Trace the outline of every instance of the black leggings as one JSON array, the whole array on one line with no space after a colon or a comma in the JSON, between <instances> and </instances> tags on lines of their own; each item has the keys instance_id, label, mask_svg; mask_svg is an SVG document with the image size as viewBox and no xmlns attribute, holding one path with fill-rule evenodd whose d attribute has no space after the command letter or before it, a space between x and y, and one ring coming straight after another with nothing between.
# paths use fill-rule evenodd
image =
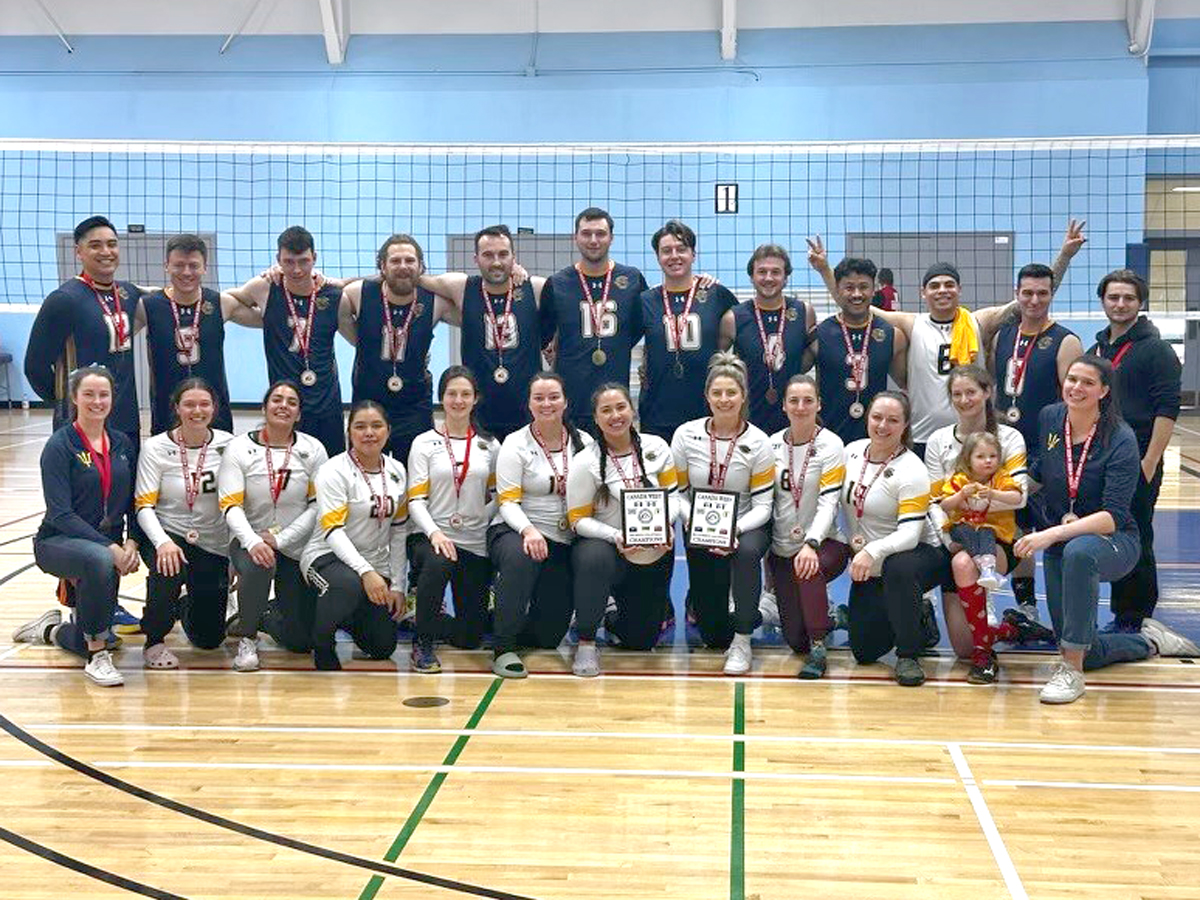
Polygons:
<instances>
[{"instance_id":1,"label":"black leggings","mask_svg":"<svg viewBox=\"0 0 1200 900\"><path fill-rule=\"evenodd\" d=\"M491 575L491 564L487 557L479 556L456 546L457 562L439 555L425 535L418 535L414 542L414 560L419 568L417 586L416 635L420 638L445 640L462 649L474 649L480 646L487 624L487 598ZM443 612L443 600L447 584L451 585L455 614L453 618Z\"/></svg>"},{"instance_id":2,"label":"black leggings","mask_svg":"<svg viewBox=\"0 0 1200 900\"><path fill-rule=\"evenodd\" d=\"M274 568L264 568L255 563L239 542L233 541L230 547L230 558L238 574L238 616L230 623L229 634L235 637L255 637L260 630L265 631L279 644L291 652L303 653L311 651L316 598L315 590L304 580L299 563L276 550ZM273 582L274 588L274 602L269 604L268 597Z\"/></svg>"},{"instance_id":3,"label":"black leggings","mask_svg":"<svg viewBox=\"0 0 1200 900\"><path fill-rule=\"evenodd\" d=\"M924 643L921 621L922 594L940 584L945 573L947 556L940 547L920 543L915 549L892 554L884 560L880 576L861 582L852 582L849 595L849 630L851 650L859 663L874 662L895 647L898 657L917 657Z\"/></svg>"},{"instance_id":4,"label":"black leggings","mask_svg":"<svg viewBox=\"0 0 1200 900\"><path fill-rule=\"evenodd\" d=\"M575 572L587 574L574 580L574 599L579 640L593 641L605 610L607 598L611 595L617 603L618 613L613 629L625 648L635 650L650 650L656 645L662 623L670 606L669 581L674 562L673 553L669 551L653 563L646 565L633 564L620 555L613 544L600 539L580 538L572 545L572 567Z\"/></svg>"},{"instance_id":5,"label":"black leggings","mask_svg":"<svg viewBox=\"0 0 1200 900\"><path fill-rule=\"evenodd\" d=\"M557 647L568 630L572 609L572 546L547 539L548 555L544 561L534 560L523 551L523 537L505 524L497 524L488 531L489 555L495 570L494 651L497 655L523 647L550 649Z\"/></svg>"},{"instance_id":6,"label":"black leggings","mask_svg":"<svg viewBox=\"0 0 1200 900\"><path fill-rule=\"evenodd\" d=\"M738 535L738 549L730 556L720 556L705 549L687 548L687 557L689 577L688 606L696 616L698 627L705 644L709 647L723 649L730 645L734 633L750 635L760 622L759 605L762 584L761 563L770 542L769 528L764 526ZM735 606L732 622L728 610L731 581Z\"/></svg>"},{"instance_id":7,"label":"black leggings","mask_svg":"<svg viewBox=\"0 0 1200 900\"><path fill-rule=\"evenodd\" d=\"M358 648L372 659L387 659L394 653L397 644L396 625L386 607L371 602L363 588L360 576L331 552L317 559L309 570L308 581L316 589L317 597L312 640L315 649L333 651L336 630L340 627L349 632Z\"/></svg>"},{"instance_id":8,"label":"black leggings","mask_svg":"<svg viewBox=\"0 0 1200 900\"><path fill-rule=\"evenodd\" d=\"M149 647L162 642L178 620L182 623L185 634L192 645L202 649L214 649L224 641L226 634L226 613L228 597L228 558L207 551L186 541L183 537L168 533L168 537L182 550L186 561L177 575L170 577L157 572L155 549L147 543L141 555L149 570L147 581L147 598L142 617L142 629L145 634L145 646ZM181 600L180 594L186 583L187 597Z\"/></svg>"}]
</instances>

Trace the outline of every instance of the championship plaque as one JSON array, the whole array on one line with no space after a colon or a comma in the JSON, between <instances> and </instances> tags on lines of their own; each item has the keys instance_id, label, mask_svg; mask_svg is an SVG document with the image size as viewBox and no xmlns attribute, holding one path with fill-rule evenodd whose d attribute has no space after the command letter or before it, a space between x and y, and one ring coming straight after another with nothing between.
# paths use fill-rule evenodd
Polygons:
<instances>
[{"instance_id":1,"label":"championship plaque","mask_svg":"<svg viewBox=\"0 0 1200 900\"><path fill-rule=\"evenodd\" d=\"M662 488L644 489L627 489L622 492L622 539L625 547L659 546L668 544L671 526L669 512L668 491Z\"/></svg>"},{"instance_id":2,"label":"championship plaque","mask_svg":"<svg viewBox=\"0 0 1200 900\"><path fill-rule=\"evenodd\" d=\"M690 525L687 536L687 546L698 548L734 550L736 540L736 526L739 495L735 492L719 490L693 488L692 493L692 507Z\"/></svg>"}]
</instances>

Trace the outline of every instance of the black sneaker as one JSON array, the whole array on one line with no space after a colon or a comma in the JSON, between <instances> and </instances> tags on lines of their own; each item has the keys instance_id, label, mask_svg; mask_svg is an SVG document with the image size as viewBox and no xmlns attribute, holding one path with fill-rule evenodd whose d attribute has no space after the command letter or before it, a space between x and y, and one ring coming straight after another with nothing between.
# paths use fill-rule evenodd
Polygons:
<instances>
[{"instance_id":1,"label":"black sneaker","mask_svg":"<svg viewBox=\"0 0 1200 900\"><path fill-rule=\"evenodd\" d=\"M414 672L428 674L436 674L442 671L440 663L434 651L434 641L430 638L414 638L410 658L410 667Z\"/></svg>"},{"instance_id":2,"label":"black sneaker","mask_svg":"<svg viewBox=\"0 0 1200 900\"><path fill-rule=\"evenodd\" d=\"M340 671L342 667L336 651L332 645L325 647L318 647L314 649L314 667L320 671Z\"/></svg>"},{"instance_id":3,"label":"black sneaker","mask_svg":"<svg viewBox=\"0 0 1200 900\"><path fill-rule=\"evenodd\" d=\"M926 650L935 648L940 644L941 636L933 604L928 598L922 597L921 628L923 638L923 646Z\"/></svg>"},{"instance_id":4,"label":"black sneaker","mask_svg":"<svg viewBox=\"0 0 1200 900\"><path fill-rule=\"evenodd\" d=\"M1055 642L1055 636L1053 631L1040 623L1029 618L1017 608L1010 608L1005 610L1002 617L1003 621L1016 629L1018 633L1018 639L1020 643L1029 643L1036 642L1051 643Z\"/></svg>"},{"instance_id":5,"label":"black sneaker","mask_svg":"<svg viewBox=\"0 0 1200 900\"><path fill-rule=\"evenodd\" d=\"M991 651L976 650L972 658L972 663L967 676L967 681L972 684L982 685L994 683L997 679L998 671L998 662L995 653Z\"/></svg>"},{"instance_id":6,"label":"black sneaker","mask_svg":"<svg viewBox=\"0 0 1200 900\"><path fill-rule=\"evenodd\" d=\"M918 660L906 657L897 658L897 661L894 672L895 679L899 685L909 687L919 686L923 684L926 676Z\"/></svg>"}]
</instances>

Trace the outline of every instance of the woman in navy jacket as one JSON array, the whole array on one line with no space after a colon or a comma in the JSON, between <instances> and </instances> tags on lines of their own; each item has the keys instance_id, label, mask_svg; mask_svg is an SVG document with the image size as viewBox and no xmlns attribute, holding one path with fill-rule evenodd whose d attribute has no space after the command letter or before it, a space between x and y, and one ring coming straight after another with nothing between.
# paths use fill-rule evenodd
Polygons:
<instances>
[{"instance_id":1,"label":"woman in navy jacket","mask_svg":"<svg viewBox=\"0 0 1200 900\"><path fill-rule=\"evenodd\" d=\"M132 491L136 460L134 446L124 433L108 426L107 420L113 406L114 380L108 369L94 364L72 372L68 387L75 414L74 422L57 430L48 440L40 458L46 514L34 539L34 557L41 570L74 583L75 611L74 620L61 624L61 612L56 609L17 629L13 642L54 643L88 660L84 672L95 684L118 687L124 679L114 666L105 640L117 603L119 578L138 569L137 542L126 536L126 518L132 527Z\"/></svg>"}]
</instances>

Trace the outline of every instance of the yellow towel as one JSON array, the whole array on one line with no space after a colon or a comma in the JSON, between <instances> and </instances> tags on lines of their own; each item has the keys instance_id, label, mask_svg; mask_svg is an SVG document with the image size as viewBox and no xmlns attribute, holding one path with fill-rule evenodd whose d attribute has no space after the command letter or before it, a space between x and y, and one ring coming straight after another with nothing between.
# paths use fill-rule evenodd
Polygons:
<instances>
[{"instance_id":1,"label":"yellow towel","mask_svg":"<svg viewBox=\"0 0 1200 900\"><path fill-rule=\"evenodd\" d=\"M956 365L963 365L974 364L979 350L978 338L972 325L970 313L960 305L951 332L950 360Z\"/></svg>"}]
</instances>

